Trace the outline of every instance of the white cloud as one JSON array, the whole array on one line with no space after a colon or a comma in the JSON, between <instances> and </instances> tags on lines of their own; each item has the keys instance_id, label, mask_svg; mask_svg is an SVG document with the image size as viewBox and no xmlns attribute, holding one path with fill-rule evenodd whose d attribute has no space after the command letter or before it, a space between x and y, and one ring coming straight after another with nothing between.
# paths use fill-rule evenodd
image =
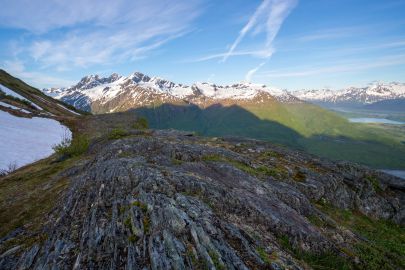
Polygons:
<instances>
[{"instance_id":1,"label":"white cloud","mask_svg":"<svg viewBox=\"0 0 405 270\"><path fill-rule=\"evenodd\" d=\"M333 73L338 75L339 74L349 72L364 71L366 70L384 67L400 65L405 65L405 54L401 55L389 56L375 59L350 61L351 62L343 62L333 65L317 67L314 68L312 67L303 68L299 70L289 70L273 71L263 72L257 75L258 77L265 78L285 78L304 77L316 75L327 74Z\"/></svg>"},{"instance_id":2,"label":"white cloud","mask_svg":"<svg viewBox=\"0 0 405 270\"><path fill-rule=\"evenodd\" d=\"M364 35L373 31L373 28L368 25L369 26L353 26L349 27L331 28L323 29L315 31L311 33L300 36L295 40L305 42L310 42L322 40L327 40L343 38L352 37L362 35ZM375 27L374 25L374 29L375 31Z\"/></svg>"},{"instance_id":3,"label":"white cloud","mask_svg":"<svg viewBox=\"0 0 405 270\"><path fill-rule=\"evenodd\" d=\"M296 5L298 0L264 0L261 4L250 18L248 22L240 31L238 36L231 46L226 54L224 54L222 61L226 61L234 52L236 48L244 38L248 32L252 32L253 35L256 35L265 31L266 35L265 50L270 50L274 39L278 33L280 29L282 24L291 11Z\"/></svg>"},{"instance_id":4,"label":"white cloud","mask_svg":"<svg viewBox=\"0 0 405 270\"><path fill-rule=\"evenodd\" d=\"M263 62L259 64L259 65L252 69L248 71L245 77L245 81L249 82L253 79L252 78L258 70L266 64L266 62Z\"/></svg>"},{"instance_id":5,"label":"white cloud","mask_svg":"<svg viewBox=\"0 0 405 270\"><path fill-rule=\"evenodd\" d=\"M127 61L132 61L144 57L149 52L158 48L167 42L189 31L193 21L201 12L201 0L180 0L176 1L164 0L118 0L114 1L100 0L72 0L68 1L52 0L45 1L39 0L16 0L3 2L0 11L0 26L25 29L31 33L31 39L25 39L19 44L32 59L43 68L53 68L59 71L96 65L105 65Z\"/></svg>"},{"instance_id":6,"label":"white cloud","mask_svg":"<svg viewBox=\"0 0 405 270\"><path fill-rule=\"evenodd\" d=\"M68 80L50 76L39 72L31 72L27 71L25 66L23 62L18 60L13 61L4 61L2 64L2 68L4 69L12 75L18 77L22 79L31 85L35 87L61 87L69 85L72 85L76 82Z\"/></svg>"},{"instance_id":7,"label":"white cloud","mask_svg":"<svg viewBox=\"0 0 405 270\"><path fill-rule=\"evenodd\" d=\"M55 0L15 0L11 1L2 1L2 7L0 10L0 25L8 27L25 29L31 32L39 33L43 33L63 27L83 26L85 22L98 27L108 27L112 25L124 25L138 23L153 20L157 22L167 19L167 15L175 15L178 11L182 17L187 17L187 13L194 13L194 9L198 2L194 0L189 1L183 0L174 1L166 0L138 0L134 1L126 0L71 0L67 1Z\"/></svg>"},{"instance_id":8,"label":"white cloud","mask_svg":"<svg viewBox=\"0 0 405 270\"><path fill-rule=\"evenodd\" d=\"M266 50L261 50L241 51L234 51L228 56L251 56L259 58L268 58L273 54L274 50L273 48L270 48ZM225 56L228 55L228 52L224 53L221 53L213 54L206 56L186 61L184 62L189 62L191 63L196 62L200 62L217 59L221 59Z\"/></svg>"}]
</instances>

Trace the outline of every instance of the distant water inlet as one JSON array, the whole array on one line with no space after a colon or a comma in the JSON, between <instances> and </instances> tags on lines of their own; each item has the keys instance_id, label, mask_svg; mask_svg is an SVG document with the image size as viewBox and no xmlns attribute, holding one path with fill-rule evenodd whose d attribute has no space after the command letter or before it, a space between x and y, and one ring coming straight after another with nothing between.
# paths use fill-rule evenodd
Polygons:
<instances>
[{"instance_id":1,"label":"distant water inlet","mask_svg":"<svg viewBox=\"0 0 405 270\"><path fill-rule=\"evenodd\" d=\"M405 124L405 122L396 121L382 118L351 118L347 119L351 122L356 123L380 123L385 124L400 125Z\"/></svg>"},{"instance_id":2,"label":"distant water inlet","mask_svg":"<svg viewBox=\"0 0 405 270\"><path fill-rule=\"evenodd\" d=\"M405 170L381 170L384 172L388 174L390 174L403 179L405 180Z\"/></svg>"}]
</instances>

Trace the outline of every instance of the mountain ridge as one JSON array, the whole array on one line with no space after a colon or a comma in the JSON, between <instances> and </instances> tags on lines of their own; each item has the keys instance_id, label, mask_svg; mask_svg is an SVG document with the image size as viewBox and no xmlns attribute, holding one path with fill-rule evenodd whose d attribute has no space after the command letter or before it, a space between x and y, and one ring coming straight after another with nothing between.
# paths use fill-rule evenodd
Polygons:
<instances>
[{"instance_id":1,"label":"mountain ridge","mask_svg":"<svg viewBox=\"0 0 405 270\"><path fill-rule=\"evenodd\" d=\"M140 72L134 72L125 77L113 72L110 76L103 77L96 74L83 77L77 84L66 88L54 88L42 89L46 94L66 102L76 107L89 111L93 102L99 108L121 95L137 100L127 106L123 105L102 112L113 112L135 107L143 106L147 104L151 105L155 99L160 103L191 103L199 105L207 103L209 105L226 101L238 101L263 102L263 98L272 98L283 103L311 102L319 105L336 106L342 105L344 106L359 107L381 101L395 99L405 98L405 83L393 82L388 83L374 82L364 87L351 87L335 90L327 88L319 89L305 89L294 91L284 90L264 85L245 82L223 85L205 82L197 82L191 85L176 83L156 76L152 77Z\"/></svg>"},{"instance_id":2,"label":"mountain ridge","mask_svg":"<svg viewBox=\"0 0 405 270\"><path fill-rule=\"evenodd\" d=\"M198 104L211 104L220 101L232 100L237 101L252 101L259 102L264 99L275 99L281 102L301 102L298 99L286 91L259 84L254 84L245 82L228 85L220 85L204 82L197 82L189 86L184 84L175 83L171 81L157 77L151 77L139 72L135 72L126 77L121 76L115 73L108 77L101 77L97 75L89 75L82 78L77 84L67 88L49 89L42 89L45 93L54 97L62 100L74 106L89 110L92 103L101 104L106 104L121 95L126 95L130 99L139 100L131 106L142 106L154 99L158 99L162 103L169 102L182 102ZM108 112L118 111L118 107L109 110Z\"/></svg>"},{"instance_id":3,"label":"mountain ridge","mask_svg":"<svg viewBox=\"0 0 405 270\"><path fill-rule=\"evenodd\" d=\"M405 98L405 83L394 82L386 83L376 82L364 87L350 87L337 90L332 90L328 88L309 90L299 90L292 93L300 99L310 102L328 104L333 105L344 105L361 106L385 100Z\"/></svg>"}]
</instances>

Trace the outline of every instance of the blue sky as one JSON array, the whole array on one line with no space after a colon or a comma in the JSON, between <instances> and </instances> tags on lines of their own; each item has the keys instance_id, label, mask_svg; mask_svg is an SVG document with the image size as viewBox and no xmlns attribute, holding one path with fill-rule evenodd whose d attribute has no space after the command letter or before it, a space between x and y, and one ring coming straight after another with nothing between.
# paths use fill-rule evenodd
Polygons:
<instances>
[{"instance_id":1,"label":"blue sky","mask_svg":"<svg viewBox=\"0 0 405 270\"><path fill-rule=\"evenodd\" d=\"M88 74L110 75L113 71L126 76L138 70L152 76L159 76L176 82L189 84L198 81L208 81L220 84L248 81L270 85L292 90L306 88L361 86L374 81L405 81L405 1L401 0L199 0L118 0L114 1L98 0L47 0L0 0L0 67L39 88L69 86Z\"/></svg>"}]
</instances>

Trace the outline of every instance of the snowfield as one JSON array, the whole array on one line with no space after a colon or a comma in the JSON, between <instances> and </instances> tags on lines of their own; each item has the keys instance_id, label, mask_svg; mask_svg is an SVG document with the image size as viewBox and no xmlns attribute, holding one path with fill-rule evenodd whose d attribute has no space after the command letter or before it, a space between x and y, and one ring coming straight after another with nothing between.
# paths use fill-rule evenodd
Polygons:
<instances>
[{"instance_id":1,"label":"snowfield","mask_svg":"<svg viewBox=\"0 0 405 270\"><path fill-rule=\"evenodd\" d=\"M14 116L6 112L0 111L0 169L8 169L9 165L15 164L17 168L46 157L52 154L53 152L52 146L61 142L64 137L71 138L71 133L69 129L61 124L57 121L52 119L35 117L30 119L28 118L23 118Z\"/></svg>"}]
</instances>

